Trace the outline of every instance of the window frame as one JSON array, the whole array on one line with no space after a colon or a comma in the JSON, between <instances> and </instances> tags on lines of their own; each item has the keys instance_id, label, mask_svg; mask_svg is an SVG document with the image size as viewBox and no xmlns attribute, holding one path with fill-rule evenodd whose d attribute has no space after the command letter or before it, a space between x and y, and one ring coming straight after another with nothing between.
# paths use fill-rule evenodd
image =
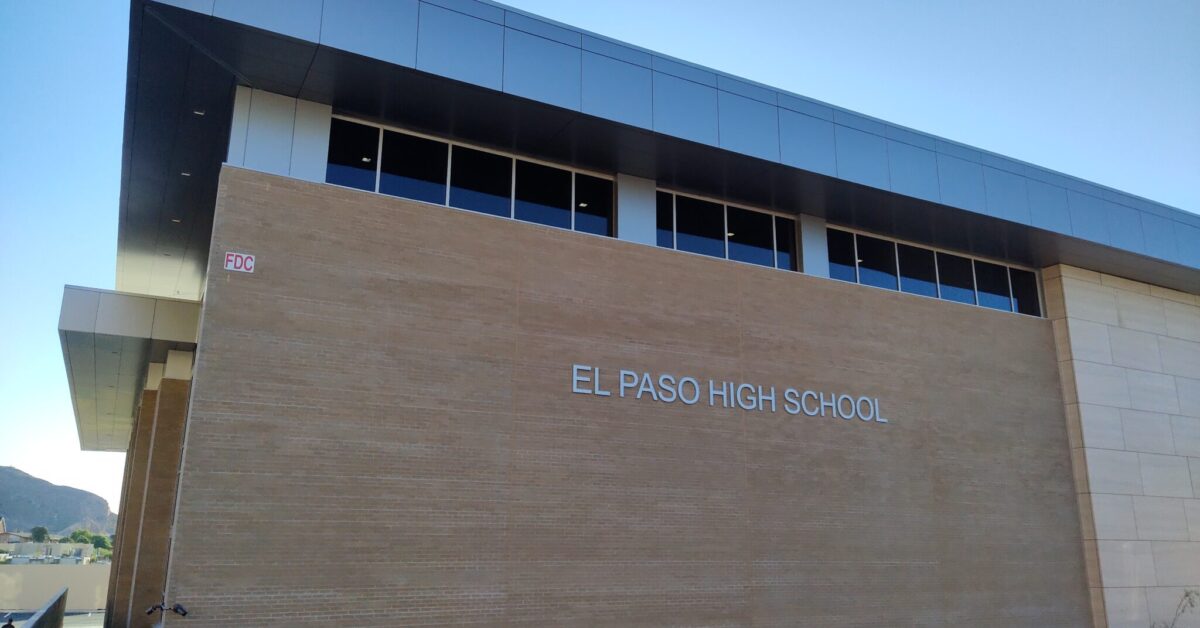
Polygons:
<instances>
[{"instance_id":1,"label":"window frame","mask_svg":"<svg viewBox=\"0 0 1200 628\"><path fill-rule=\"evenodd\" d=\"M905 294L911 294L928 298L941 300L941 285L939 268L937 262L936 250L926 247L914 245L904 241L896 240L896 263L898 283L898 291ZM924 295L918 292L907 291L903 289L903 276L901 272L901 267L899 253L900 244L906 246L929 252L931 257L934 274L934 295Z\"/></svg>"},{"instance_id":2,"label":"window frame","mask_svg":"<svg viewBox=\"0 0 1200 628\"><path fill-rule=\"evenodd\" d=\"M672 193L673 222L673 245L672 250L697 255L711 259L721 259L729 261L738 261L729 259L728 252L728 219L727 204L717 201L687 194L681 195L692 200L720 207L722 216L722 235L720 241L722 245L722 256L711 255L704 253L680 249L678 237L679 233L679 223L677 209L679 194Z\"/></svg>"},{"instance_id":3,"label":"window frame","mask_svg":"<svg viewBox=\"0 0 1200 628\"><path fill-rule=\"evenodd\" d=\"M449 144L447 161L449 165L447 179L445 184L447 193L445 206L454 209L469 211L473 213L515 220L515 183L516 157L510 154L492 150L482 149L467 144L446 142ZM508 159L509 163L508 212L507 216L454 206L449 203L452 190L453 174L452 164L454 149L457 145L464 149L502 157ZM407 199L416 202L423 202L415 199Z\"/></svg>"},{"instance_id":4,"label":"window frame","mask_svg":"<svg viewBox=\"0 0 1200 628\"><path fill-rule=\"evenodd\" d=\"M894 239L884 238L873 235L865 234L855 234L853 239L854 247L857 284L880 288L884 290L900 292L901 279L897 243ZM893 268L893 276L895 280L895 288L890 288L883 286L877 286L873 284L866 284L862 282L861 267L863 259L859 250L859 235L879 241L888 243L891 247Z\"/></svg>"},{"instance_id":5,"label":"window frame","mask_svg":"<svg viewBox=\"0 0 1200 628\"><path fill-rule=\"evenodd\" d=\"M524 161L569 172L571 176L571 220L569 229L547 225L542 226L598 237L616 238L618 227L616 205L617 200L616 175L612 174L553 162L517 153L504 151L390 125L365 120L341 114L333 113L331 118L378 129L379 135L375 164L375 183L373 191L327 182L323 183L341 188L370 193L417 202L441 206L460 211L470 211L477 214L515 220L516 160ZM443 182L445 193L442 203L436 203L381 193L380 188L382 161L383 131L388 131L447 144L446 174ZM457 146L468 149L492 154L510 159L509 213L506 217L455 207L449 204L454 149ZM576 177L577 173L613 182L612 206L610 210L612 236L602 236L591 232L575 230L576 196ZM520 221L539 225L540 223Z\"/></svg>"},{"instance_id":6,"label":"window frame","mask_svg":"<svg viewBox=\"0 0 1200 628\"><path fill-rule=\"evenodd\" d=\"M687 254L696 255L710 259L718 259L756 267L803 274L799 269L799 259L794 260L797 270L779 267L778 235L775 217L791 220L794 225L799 223L799 215L775 210L770 210L739 203L732 203L713 197L687 192L680 192L668 187L656 186L655 193L663 193L671 195L672 215L672 246L669 250ZM716 257L678 249L678 229L677 200L680 195L688 198L721 206L724 224L724 257ZM732 259L729 255L729 207L771 216L772 266ZM795 257L799 257L799 233L794 233L792 238L795 250L790 253ZM658 248L666 248L654 244Z\"/></svg>"},{"instance_id":7,"label":"window frame","mask_svg":"<svg viewBox=\"0 0 1200 628\"><path fill-rule=\"evenodd\" d=\"M1049 318L1044 307L1044 293L1042 277L1040 272L1017 265L1010 265L1008 268L1008 282L1011 302L1013 306L1012 313L1019 314L1026 316L1034 316L1038 318ZM1014 289L1013 274L1014 269L1024 272L1030 273L1034 279L1034 290L1037 301L1039 315L1026 314L1019 311Z\"/></svg>"},{"instance_id":8,"label":"window frame","mask_svg":"<svg viewBox=\"0 0 1200 628\"><path fill-rule=\"evenodd\" d=\"M1007 268L1006 277L1008 284L1010 302L1014 303L1013 309L1006 313L1036 318L1046 319L1044 287L1041 273L1038 269L1021 264L934 246L833 223L828 223L825 228L849 233L854 235L856 285L874 289L900 293L930 299L935 299L945 302L978 307L1002 313L1006 311L978 305L978 284L975 275L975 260ZM933 297L920 294L888 289L861 283L859 272L859 258L857 248L857 238L860 234L867 237L891 241L895 244L902 244L912 247L932 251L935 255L934 271L938 296ZM965 258L971 261L971 268L976 304L968 304L941 298L942 284L939 265L936 258L937 253ZM1013 297L1011 268L1032 273L1035 281L1039 315L1025 314L1017 311ZM897 258L897 278L901 269Z\"/></svg>"},{"instance_id":9,"label":"window frame","mask_svg":"<svg viewBox=\"0 0 1200 628\"><path fill-rule=\"evenodd\" d=\"M327 185L331 185L336 187L363 192L378 193L380 174L380 167L379 160L382 143L383 132L381 128L376 125L369 124L353 119L342 117L339 120L375 129L377 136L377 142L376 151L374 159L374 182L373 189L368 190L361 188L328 181L330 161L329 154L333 131L331 125L329 133L331 138L326 142L325 171L325 178L322 182Z\"/></svg>"}]
</instances>

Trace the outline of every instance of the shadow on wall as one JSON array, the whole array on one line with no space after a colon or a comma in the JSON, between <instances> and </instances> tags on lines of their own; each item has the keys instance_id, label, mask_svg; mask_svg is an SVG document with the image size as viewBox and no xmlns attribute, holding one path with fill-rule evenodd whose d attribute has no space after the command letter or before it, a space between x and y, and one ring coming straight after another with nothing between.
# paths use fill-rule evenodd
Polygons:
<instances>
[{"instance_id":1,"label":"shadow on wall","mask_svg":"<svg viewBox=\"0 0 1200 628\"><path fill-rule=\"evenodd\" d=\"M103 609L105 605L110 569L109 564L55 565L28 564L24 565L0 565L0 609L8 609L28 611L40 607L60 590L66 588L71 592L64 608L65 612L90 612Z\"/></svg>"},{"instance_id":2,"label":"shadow on wall","mask_svg":"<svg viewBox=\"0 0 1200 628\"><path fill-rule=\"evenodd\" d=\"M1169 620L1163 620L1152 622L1151 628L1176 628L1183 615L1195 613L1200 606L1200 590L1189 590L1184 591L1176 608L1174 616Z\"/></svg>"},{"instance_id":3,"label":"shadow on wall","mask_svg":"<svg viewBox=\"0 0 1200 628\"><path fill-rule=\"evenodd\" d=\"M68 589L64 587L59 591L27 620L22 624L23 628L63 628Z\"/></svg>"}]
</instances>

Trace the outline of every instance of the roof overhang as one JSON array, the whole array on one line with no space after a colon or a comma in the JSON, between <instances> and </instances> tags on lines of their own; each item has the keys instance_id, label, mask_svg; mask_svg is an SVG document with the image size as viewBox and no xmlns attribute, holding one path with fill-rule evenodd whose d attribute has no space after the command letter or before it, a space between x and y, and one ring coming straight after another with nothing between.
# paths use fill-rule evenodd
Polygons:
<instances>
[{"instance_id":1,"label":"roof overhang","mask_svg":"<svg viewBox=\"0 0 1200 628\"><path fill-rule=\"evenodd\" d=\"M1152 222L1170 250L1120 248L1085 236L1070 224L1058 231L877 187L598 116L450 78L437 72L347 51L325 43L328 33L319 27L330 11L351 11L340 3L296 2L293 13L201 0L133 0L117 280L118 290L195 299L202 295L218 172L227 150L234 87L239 84L333 106L336 112L601 171L614 171L654 179L664 186L782 211L815 215L840 224L1032 266L1075 265L1190 292L1200 292L1200 263L1191 260L1200 247L1187 234L1200 234L1200 217L1054 173L818 104L835 121L842 118L878 125L888 143L903 133L928 143L932 150L981 159L974 167L1003 166L1014 176L1056 184L1060 192L1090 199L1075 222L1101 221L1105 233L1129 223ZM430 0L423 2L484 12L492 27L510 29L510 21L528 29L535 19L489 2ZM661 68L712 73L625 46L652 62L655 77ZM802 100L763 87L741 85L767 93L779 103ZM291 28L306 20L319 26L312 34ZM738 79L715 75L718 85L734 84ZM384 3L359 10L384 11ZM617 48L624 46L606 39L602 45ZM601 39L581 32L584 42ZM250 24L273 24L268 31ZM565 33L569 27L549 25Z\"/></svg>"},{"instance_id":2,"label":"roof overhang","mask_svg":"<svg viewBox=\"0 0 1200 628\"><path fill-rule=\"evenodd\" d=\"M66 286L59 321L59 332L81 448L88 451L123 451L127 448L139 401L153 363L165 363L170 350L193 351L196 345L200 308L199 302L144 296L96 289Z\"/></svg>"}]
</instances>

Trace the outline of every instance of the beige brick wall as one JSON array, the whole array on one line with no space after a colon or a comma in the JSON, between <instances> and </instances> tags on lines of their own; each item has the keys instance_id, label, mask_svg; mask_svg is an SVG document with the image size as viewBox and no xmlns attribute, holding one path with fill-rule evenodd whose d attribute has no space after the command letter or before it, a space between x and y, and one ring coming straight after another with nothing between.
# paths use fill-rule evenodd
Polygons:
<instances>
[{"instance_id":1,"label":"beige brick wall","mask_svg":"<svg viewBox=\"0 0 1200 628\"><path fill-rule=\"evenodd\" d=\"M1096 605L1103 605L1108 628L1144 628L1154 621L1170 620L1185 587L1200 588L1200 297L1072 267L1058 266L1044 272L1048 314L1053 321L1067 402L1067 412L1091 569L1090 580ZM1200 627L1200 614L1189 614L1177 626Z\"/></svg>"},{"instance_id":2,"label":"beige brick wall","mask_svg":"<svg viewBox=\"0 0 1200 628\"><path fill-rule=\"evenodd\" d=\"M182 472L167 601L185 603L192 615L167 625L888 626L1081 626L1090 621L1067 434L1050 322L266 175L226 167L222 176ZM570 394L571 363L655 371L880 396L888 425ZM222 272L219 261L226 250L257 254L254 274Z\"/></svg>"},{"instance_id":3,"label":"beige brick wall","mask_svg":"<svg viewBox=\"0 0 1200 628\"><path fill-rule=\"evenodd\" d=\"M130 618L130 604L144 504L147 474L158 394L158 390L143 390L138 412L137 420L131 435L131 447L126 453L129 472L123 487L123 499L117 525L119 533L113 551L110 602L105 620L106 628L127 628Z\"/></svg>"}]
</instances>

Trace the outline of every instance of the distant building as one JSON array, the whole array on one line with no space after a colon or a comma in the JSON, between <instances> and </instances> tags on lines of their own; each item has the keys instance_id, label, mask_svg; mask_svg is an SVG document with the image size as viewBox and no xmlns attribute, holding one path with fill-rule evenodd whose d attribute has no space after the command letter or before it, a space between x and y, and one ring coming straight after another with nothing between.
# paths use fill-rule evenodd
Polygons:
<instances>
[{"instance_id":1,"label":"distant building","mask_svg":"<svg viewBox=\"0 0 1200 628\"><path fill-rule=\"evenodd\" d=\"M6 520L0 515L0 543L21 543L33 541L31 535L26 535L15 532L11 532L7 531Z\"/></svg>"}]
</instances>

